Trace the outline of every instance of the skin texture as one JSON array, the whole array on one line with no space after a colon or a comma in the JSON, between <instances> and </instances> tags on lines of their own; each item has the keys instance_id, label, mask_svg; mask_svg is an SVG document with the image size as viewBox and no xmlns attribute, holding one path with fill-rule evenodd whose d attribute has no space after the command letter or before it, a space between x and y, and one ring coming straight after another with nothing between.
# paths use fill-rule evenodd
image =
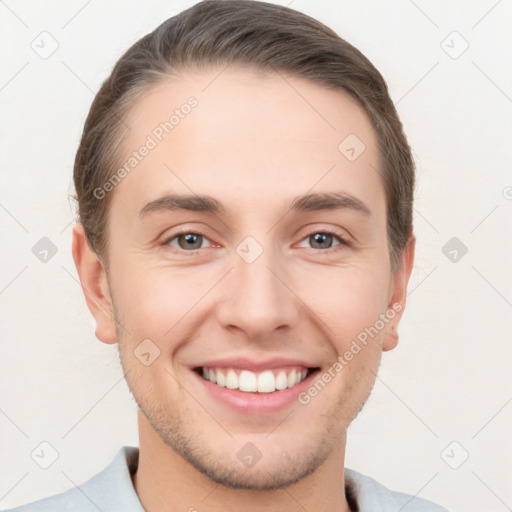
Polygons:
<instances>
[{"instance_id":1,"label":"skin texture","mask_svg":"<svg viewBox=\"0 0 512 512\"><path fill-rule=\"evenodd\" d=\"M130 388L139 406L140 462L133 484L145 509L149 511L199 509L203 511L238 510L294 511L304 507L311 512L349 510L345 496L343 471L347 427L361 409L372 388L383 351L394 348L413 262L414 237L401 255L399 268L392 274L387 244L385 192L380 178L376 136L364 111L346 93L330 91L303 79L236 68L186 72L145 92L124 121L131 128L126 140L126 156L141 146L151 131L193 95L199 104L114 188L108 226L110 273L88 246L81 224L74 225L73 253L87 303L96 321L96 336L104 343L118 343L121 361ZM300 358L326 371L366 327L374 325L379 316L397 302L403 306L333 380L306 405L295 402L277 413L260 415L240 414L212 398L189 368L208 359L244 356L256 360L277 357ZM223 203L226 212L219 214L183 210L151 212L141 218L138 212L148 203L167 193L209 195ZM356 197L370 209L370 216L349 208L300 212L290 211L291 200L300 195L323 192L344 192ZM337 148L349 134L356 134L367 147L352 163ZM248 235L255 239L264 251L253 263L246 263L235 250ZM161 354L147 367L133 353L143 339L150 339ZM248 442L254 443L263 456L251 469L242 464L236 454ZM203 235L193 253L177 235L181 231ZM333 230L337 233L318 247L311 235Z\"/></svg>"}]
</instances>

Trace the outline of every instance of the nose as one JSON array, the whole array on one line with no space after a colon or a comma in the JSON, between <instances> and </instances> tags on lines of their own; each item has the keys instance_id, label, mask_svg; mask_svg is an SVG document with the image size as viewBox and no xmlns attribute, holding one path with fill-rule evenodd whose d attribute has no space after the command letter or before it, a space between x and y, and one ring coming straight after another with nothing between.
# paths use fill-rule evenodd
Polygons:
<instances>
[{"instance_id":1,"label":"nose","mask_svg":"<svg viewBox=\"0 0 512 512\"><path fill-rule=\"evenodd\" d=\"M283 330L295 326L300 318L300 300L293 292L293 285L291 278L269 249L265 249L255 261L249 262L235 253L233 259L233 269L229 272L224 281L217 311L218 318L223 327L227 329L242 331L246 337L255 340L262 340L269 337L278 329Z\"/></svg>"}]
</instances>

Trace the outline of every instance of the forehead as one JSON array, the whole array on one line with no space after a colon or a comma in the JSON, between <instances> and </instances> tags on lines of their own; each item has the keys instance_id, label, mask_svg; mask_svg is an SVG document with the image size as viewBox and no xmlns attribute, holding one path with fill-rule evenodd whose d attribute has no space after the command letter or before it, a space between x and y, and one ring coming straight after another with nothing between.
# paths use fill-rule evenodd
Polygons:
<instances>
[{"instance_id":1,"label":"forehead","mask_svg":"<svg viewBox=\"0 0 512 512\"><path fill-rule=\"evenodd\" d=\"M379 208L383 205L383 189L379 174L379 157L375 132L364 110L347 93L327 89L307 80L278 73L263 73L241 68L218 69L181 73L178 77L163 80L143 93L125 118L129 131L125 140L123 165L136 152L134 166L126 166L129 175L116 187L113 203L121 196L126 204L141 206L165 192L206 193L239 207L262 204L262 199L293 197L312 191L321 192L345 189ZM151 149L141 152L143 145Z\"/></svg>"}]
</instances>

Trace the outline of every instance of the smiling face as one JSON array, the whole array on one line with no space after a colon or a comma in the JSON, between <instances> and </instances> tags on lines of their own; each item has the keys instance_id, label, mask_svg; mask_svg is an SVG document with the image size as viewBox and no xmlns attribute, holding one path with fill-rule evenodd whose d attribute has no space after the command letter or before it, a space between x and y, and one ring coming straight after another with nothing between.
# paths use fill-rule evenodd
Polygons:
<instances>
[{"instance_id":1,"label":"smiling face","mask_svg":"<svg viewBox=\"0 0 512 512\"><path fill-rule=\"evenodd\" d=\"M143 414L144 433L165 442L204 475L229 487L271 489L294 483L343 451L346 428L359 411L372 389L382 350L393 349L401 311L384 317L388 309L404 300L414 244L407 249L398 270L392 274L387 242L385 194L381 179L376 136L364 111L348 95L296 78L239 69L218 70L184 73L180 78L160 83L142 96L125 120L130 129L126 145L126 160L144 144L151 147L113 191L108 223L109 263L108 287L101 269L96 275L103 284L95 288L91 280L88 303L97 321L96 336L106 343L118 342L127 382ZM75 230L75 260L80 270L88 260L94 268L95 256L86 248L79 225ZM371 326L374 330L356 353L353 341ZM354 134L366 145L364 151L355 159L362 146L354 146ZM192 108L181 108L191 96L197 100ZM172 128L162 125L175 112ZM246 456L260 458L251 468ZM87 285L86 270L80 276ZM344 354L352 350L350 361Z\"/></svg>"}]
</instances>

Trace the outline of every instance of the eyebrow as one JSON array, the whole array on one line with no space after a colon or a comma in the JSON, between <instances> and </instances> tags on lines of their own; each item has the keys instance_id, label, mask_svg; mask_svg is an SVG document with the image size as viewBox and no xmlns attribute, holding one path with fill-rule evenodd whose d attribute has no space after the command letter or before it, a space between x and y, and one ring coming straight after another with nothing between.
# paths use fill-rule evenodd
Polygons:
<instances>
[{"instance_id":1,"label":"eyebrow","mask_svg":"<svg viewBox=\"0 0 512 512\"><path fill-rule=\"evenodd\" d=\"M147 203L138 213L141 218L152 212L160 212L182 210L219 214L225 213L225 209L221 202L211 196L203 195L187 195L169 194ZM366 216L371 216L371 211L361 200L347 193L343 192L330 193L327 192L323 193L314 193L308 194L294 198L291 204L290 210L299 212L325 210L334 210L349 209L361 213Z\"/></svg>"}]
</instances>

